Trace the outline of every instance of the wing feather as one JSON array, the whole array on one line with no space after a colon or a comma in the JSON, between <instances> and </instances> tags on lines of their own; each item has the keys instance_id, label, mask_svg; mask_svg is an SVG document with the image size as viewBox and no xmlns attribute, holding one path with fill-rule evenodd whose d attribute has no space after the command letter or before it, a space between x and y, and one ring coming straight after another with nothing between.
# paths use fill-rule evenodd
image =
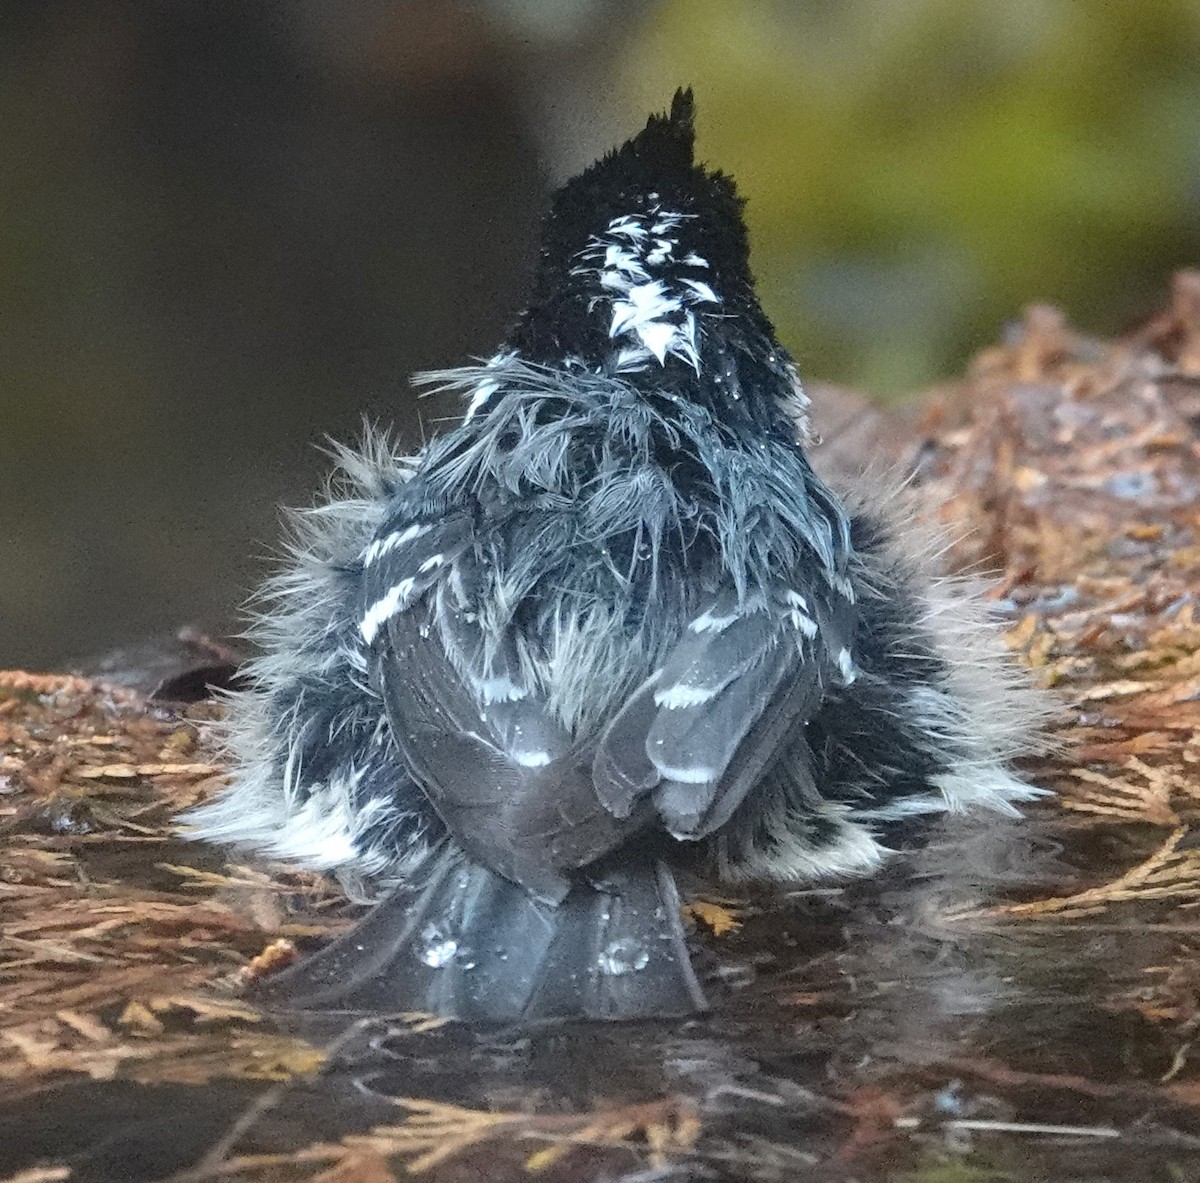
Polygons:
<instances>
[{"instance_id":1,"label":"wing feather","mask_svg":"<svg viewBox=\"0 0 1200 1183\"><path fill-rule=\"evenodd\" d=\"M451 564L443 564L438 584L384 620L372 653L371 672L381 692L394 737L412 773L457 841L474 858L549 902L563 899L570 887L567 873L604 855L645 824L645 811L620 818L603 807L593 788L589 766L568 733L551 714L538 687L529 684L510 634L488 642L473 604L480 581L472 553L464 546ZM397 567L381 575L381 584L412 565L398 548L383 561Z\"/></svg>"},{"instance_id":2,"label":"wing feather","mask_svg":"<svg viewBox=\"0 0 1200 1183\"><path fill-rule=\"evenodd\" d=\"M640 799L649 796L665 827L679 839L698 839L723 826L774 757L786 732L813 716L828 686L854 676L849 644L855 620L851 601L834 590L807 597L780 587L772 596L740 601L733 589L726 589L693 621L661 667L633 696L606 729L596 750L592 772L599 798L618 816L632 810Z\"/></svg>"},{"instance_id":3,"label":"wing feather","mask_svg":"<svg viewBox=\"0 0 1200 1183\"><path fill-rule=\"evenodd\" d=\"M655 673L638 688L587 751L552 714L511 630L485 629L483 572L468 514L436 522L389 522L364 554L363 638L370 644L369 670L383 697L391 728L410 769L455 838L473 857L544 899L561 900L569 888L569 872L595 861L645 827L655 817L679 839L700 839L724 825L778 753L788 732L813 717L828 686L853 679L851 645L856 621L852 595L823 579L805 595L782 586L752 596L725 587L690 621Z\"/></svg>"}]
</instances>

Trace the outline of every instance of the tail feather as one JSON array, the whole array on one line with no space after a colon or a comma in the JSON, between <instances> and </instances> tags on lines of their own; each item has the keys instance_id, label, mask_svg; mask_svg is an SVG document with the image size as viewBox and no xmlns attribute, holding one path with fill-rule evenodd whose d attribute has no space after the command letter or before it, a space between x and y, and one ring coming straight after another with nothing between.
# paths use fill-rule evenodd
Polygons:
<instances>
[{"instance_id":1,"label":"tail feather","mask_svg":"<svg viewBox=\"0 0 1200 1183\"><path fill-rule=\"evenodd\" d=\"M556 936L543 963L528 1010L532 1018L574 1014L603 1019L651 1018L693 1013L707 1005L691 964L680 917L680 899L671 873L662 863L622 870L597 884L577 887L560 906Z\"/></svg>"},{"instance_id":2,"label":"tail feather","mask_svg":"<svg viewBox=\"0 0 1200 1183\"><path fill-rule=\"evenodd\" d=\"M593 882L579 882L558 907L533 898L519 886L448 850L431 863L428 883L418 897L396 892L383 900L352 930L316 954L262 984L257 996L264 1004L289 1008L386 1012L419 1011L476 1022L502 1022L567 1017L622 1019L679 1016L705 1009L707 1003L691 966L679 913L679 897L668 868L648 861Z\"/></svg>"}]
</instances>

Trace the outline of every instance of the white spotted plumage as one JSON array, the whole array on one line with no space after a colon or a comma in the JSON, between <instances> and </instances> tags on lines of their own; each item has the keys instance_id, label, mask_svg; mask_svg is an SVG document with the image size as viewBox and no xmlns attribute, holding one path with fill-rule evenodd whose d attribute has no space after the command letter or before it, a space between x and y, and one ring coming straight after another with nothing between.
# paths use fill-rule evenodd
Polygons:
<instances>
[{"instance_id":1,"label":"white spotted plumage","mask_svg":"<svg viewBox=\"0 0 1200 1183\"><path fill-rule=\"evenodd\" d=\"M679 683L657 690L654 695L654 703L671 711L701 705L713 699L719 691L720 687L698 686L690 686L686 684Z\"/></svg>"},{"instance_id":2,"label":"white spotted plumage","mask_svg":"<svg viewBox=\"0 0 1200 1183\"><path fill-rule=\"evenodd\" d=\"M431 527L427 524L418 523L388 533L382 537L373 540L364 552L363 559L365 565L371 565L397 547L402 546L420 537L429 531Z\"/></svg>"},{"instance_id":3,"label":"white spotted plumage","mask_svg":"<svg viewBox=\"0 0 1200 1183\"><path fill-rule=\"evenodd\" d=\"M416 580L410 577L406 577L395 584L382 596L371 604L363 615L359 625L362 638L367 645L373 644L380 629L390 618L405 607L416 585Z\"/></svg>"},{"instance_id":4,"label":"white spotted plumage","mask_svg":"<svg viewBox=\"0 0 1200 1183\"><path fill-rule=\"evenodd\" d=\"M578 340L561 338L566 316L527 338L554 352L536 352L515 334L491 360L439 376L468 400L465 422L407 462L382 449L347 462L361 477L313 518L258 630L267 654L252 667L253 689L234 700L230 740L239 768L231 788L193 816L204 837L245 842L271 855L393 883L411 877L446 833L396 736L413 743L382 706L384 674L413 680L399 634L441 645L462 716L453 725L469 732L474 710L505 759L545 785L568 752L574 769L634 702L640 749L615 748L610 761L631 785L649 784L666 833L699 842L729 878L803 879L871 871L889 853L882 839L907 818L979 805L1004 813L1037 794L1006 766L1028 743L1036 711L976 633L987 634L974 600L946 600L925 562L898 557L894 530L876 504L845 507L813 473L780 409L807 407L795 371L754 299L739 240L723 240L734 198L699 169L698 197L679 181L606 196L603 216L563 241L549 296L568 292L583 326ZM728 802L720 798L746 738L766 735L777 717L788 723ZM704 223L705 199L726 201L714 225ZM851 545L851 521L883 541ZM716 810L713 833L701 832L706 813Z\"/></svg>"},{"instance_id":5,"label":"white spotted plumage","mask_svg":"<svg viewBox=\"0 0 1200 1183\"><path fill-rule=\"evenodd\" d=\"M662 367L671 356L679 359L700 373L699 326L694 308L699 305L721 305L722 299L707 281L687 276L669 280L658 273L673 262L679 241L669 236L694 215L671 212L654 205L642 214L623 214L609 222L603 234L592 239L580 253L573 274L593 277L597 285L597 298L609 302L608 336L618 343L614 354L618 371L640 371L653 357ZM681 261L683 266L708 269L708 262L691 251Z\"/></svg>"}]
</instances>

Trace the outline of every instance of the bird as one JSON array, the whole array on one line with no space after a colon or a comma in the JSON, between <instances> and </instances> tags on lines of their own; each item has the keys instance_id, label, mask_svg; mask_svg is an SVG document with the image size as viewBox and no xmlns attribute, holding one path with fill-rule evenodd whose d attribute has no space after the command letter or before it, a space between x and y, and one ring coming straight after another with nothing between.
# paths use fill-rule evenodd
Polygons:
<instances>
[{"instance_id":1,"label":"bird","mask_svg":"<svg viewBox=\"0 0 1200 1183\"><path fill-rule=\"evenodd\" d=\"M419 385L457 392L467 404L462 420L408 457L376 430L358 447L337 446L338 470L319 502L296 515L285 565L266 586L252 633L261 648L224 724L235 774L224 791L183 817L190 835L338 875L352 898L376 904L352 932L265 983L268 996L296 1006L425 1012L476 1022L658 1018L696 1014L709 1004L689 954L676 877L681 868L725 882L802 883L871 875L917 821L976 807L1008 815L1041 793L1012 770L1037 730L1038 698L1008 661L975 592L942 575L894 498L861 484L837 492L813 470L808 396L755 291L743 202L731 177L697 162L691 89L555 194L544 224L529 303L492 357L416 378Z\"/></svg>"}]
</instances>

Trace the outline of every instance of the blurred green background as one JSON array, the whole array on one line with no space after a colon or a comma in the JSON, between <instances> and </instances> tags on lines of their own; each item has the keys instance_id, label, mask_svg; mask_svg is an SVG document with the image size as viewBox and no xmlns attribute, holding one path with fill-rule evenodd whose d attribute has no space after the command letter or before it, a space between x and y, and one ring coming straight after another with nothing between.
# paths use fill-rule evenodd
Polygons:
<instances>
[{"instance_id":1,"label":"blurred green background","mask_svg":"<svg viewBox=\"0 0 1200 1183\"><path fill-rule=\"evenodd\" d=\"M411 445L455 408L412 396L406 374L491 352L522 299L540 213L553 186L638 127L682 83L697 89L701 156L736 176L746 197L763 300L805 373L892 400L951 375L1031 300L1057 302L1082 328L1113 334L1151 312L1175 267L1200 263L1200 1L978 0L491 0L428 2L305 0L184 4L129 0L4 0L0 31L0 664L46 665L193 621L218 632L235 626L238 605L265 570L278 535L277 505L309 501L326 463L314 447L325 435L354 436L362 414L393 422Z\"/></svg>"}]
</instances>

